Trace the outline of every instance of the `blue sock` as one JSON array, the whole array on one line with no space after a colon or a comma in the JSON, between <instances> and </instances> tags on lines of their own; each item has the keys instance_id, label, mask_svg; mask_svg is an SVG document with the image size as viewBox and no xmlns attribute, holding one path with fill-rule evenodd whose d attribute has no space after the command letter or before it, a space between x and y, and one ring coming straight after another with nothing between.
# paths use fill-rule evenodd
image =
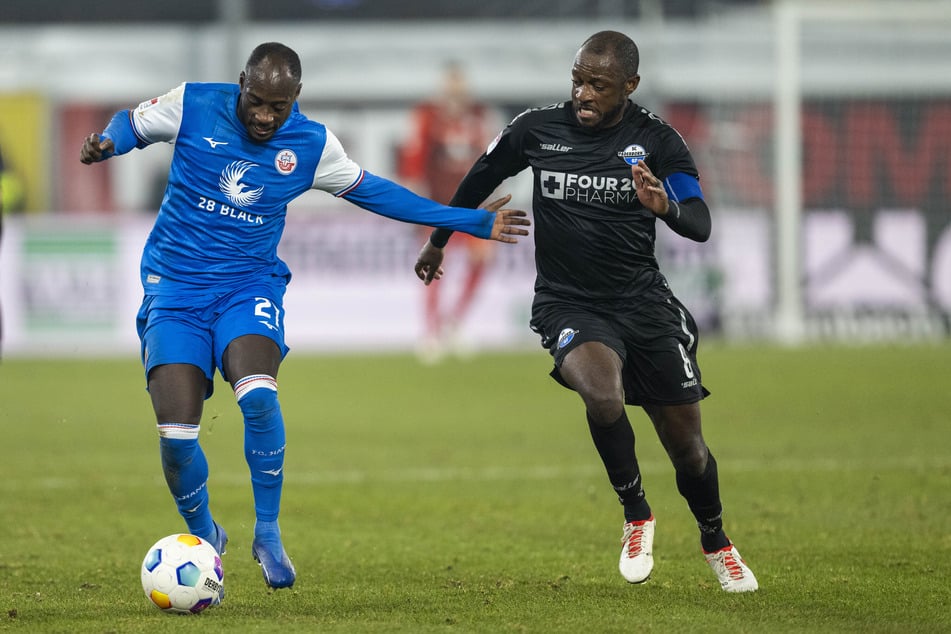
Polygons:
<instances>
[{"instance_id":1,"label":"blue sock","mask_svg":"<svg viewBox=\"0 0 951 634\"><path fill-rule=\"evenodd\" d=\"M282 492L285 443L285 429L277 394L276 380L267 375L251 375L236 382L234 388L237 400L244 417L245 431L245 456L250 471L256 518L259 523L276 523L278 518Z\"/></svg>"},{"instance_id":2,"label":"blue sock","mask_svg":"<svg viewBox=\"0 0 951 634\"><path fill-rule=\"evenodd\" d=\"M180 513L187 525L189 532L210 541L216 536L216 530L209 507L209 499L207 484L209 470L206 458L198 442L199 426L170 423L159 423L158 427L162 465L166 481Z\"/></svg>"},{"instance_id":3,"label":"blue sock","mask_svg":"<svg viewBox=\"0 0 951 634\"><path fill-rule=\"evenodd\" d=\"M266 543L276 541L280 544L280 529L277 521L257 521L255 524L254 531L255 539Z\"/></svg>"}]
</instances>

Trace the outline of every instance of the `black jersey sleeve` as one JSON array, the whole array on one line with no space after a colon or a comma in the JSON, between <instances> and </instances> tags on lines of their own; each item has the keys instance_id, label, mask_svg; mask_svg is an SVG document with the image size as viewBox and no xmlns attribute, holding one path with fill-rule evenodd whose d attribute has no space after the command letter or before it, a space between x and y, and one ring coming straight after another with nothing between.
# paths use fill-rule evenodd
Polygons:
<instances>
[{"instance_id":1,"label":"black jersey sleeve","mask_svg":"<svg viewBox=\"0 0 951 634\"><path fill-rule=\"evenodd\" d=\"M695 162L685 141L678 131L664 121L657 119L662 125L658 128L662 141L662 146L665 151L660 154L660 158L652 168L658 178L665 180L670 177L687 176L693 183L693 187L688 188L688 195L676 200L670 199L667 214L660 218L674 231L680 235L699 242L703 242L710 238L712 223L710 210L703 198L702 192L699 186L699 175ZM696 196L691 195L695 189Z\"/></svg>"},{"instance_id":2,"label":"black jersey sleeve","mask_svg":"<svg viewBox=\"0 0 951 634\"><path fill-rule=\"evenodd\" d=\"M667 214L661 217L670 228L680 235L699 242L705 242L710 236L712 225L710 210L702 198L695 197L679 202L671 200L669 202Z\"/></svg>"},{"instance_id":3,"label":"black jersey sleeve","mask_svg":"<svg viewBox=\"0 0 951 634\"><path fill-rule=\"evenodd\" d=\"M698 170L689 149L680 133L664 121L659 131L664 149L661 159L650 167L657 177L663 180L673 173L683 173L699 178Z\"/></svg>"}]
</instances>

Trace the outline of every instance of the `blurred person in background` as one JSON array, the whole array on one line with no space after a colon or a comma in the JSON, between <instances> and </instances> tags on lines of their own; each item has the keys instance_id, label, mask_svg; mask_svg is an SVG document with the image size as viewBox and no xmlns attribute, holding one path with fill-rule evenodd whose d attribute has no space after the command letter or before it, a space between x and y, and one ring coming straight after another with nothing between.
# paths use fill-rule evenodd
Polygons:
<instances>
[{"instance_id":1,"label":"blurred person in background","mask_svg":"<svg viewBox=\"0 0 951 634\"><path fill-rule=\"evenodd\" d=\"M26 201L26 196L25 187L23 179L9 163L4 165L2 154L2 148L0 148L0 190L2 190L2 196L0 196L0 203L5 211L9 214L19 213L25 211Z\"/></svg>"},{"instance_id":2,"label":"blurred person in background","mask_svg":"<svg viewBox=\"0 0 951 634\"><path fill-rule=\"evenodd\" d=\"M414 191L447 205L457 186L474 162L483 152L500 126L500 118L493 109L472 95L464 69L458 61L449 61L444 68L440 89L435 96L416 105L412 110L409 134L400 150L398 170L402 183ZM459 331L483 280L494 250L491 242L462 234L453 241L461 247L465 262L464 274L458 294L448 302L440 284L425 286L423 299L424 329L418 351L421 360L428 363L438 362L448 351L463 354L467 352Z\"/></svg>"},{"instance_id":3,"label":"blurred person in background","mask_svg":"<svg viewBox=\"0 0 951 634\"><path fill-rule=\"evenodd\" d=\"M698 331L693 317L672 293L654 255L656 218L687 239L703 242L710 236L711 220L693 158L679 133L655 114L629 100L639 83L639 51L629 36L604 30L586 40L573 61L571 100L525 111L504 129L497 141L472 167L451 200L452 205L476 206L504 180L529 167L533 168L536 278L531 324L554 359L553 379L578 393L585 405L589 432L624 511L619 573L630 583L643 583L652 574L655 519L645 495L635 451L635 438L625 405L640 405L646 412L675 469L677 487L698 523L702 552L725 592L756 591L758 582L724 531L717 463L702 437L700 401L707 396L696 359ZM414 270L427 285L442 275L441 265L449 231L436 228L421 251Z\"/></svg>"},{"instance_id":4,"label":"blurred person in background","mask_svg":"<svg viewBox=\"0 0 951 634\"><path fill-rule=\"evenodd\" d=\"M297 574L282 542L278 520L284 472L285 426L277 396L277 372L286 353L283 299L291 274L277 253L289 202L310 189L322 190L380 215L402 221L457 230L504 242L516 242L516 235L527 235L525 212L500 208L509 200L506 196L481 209L452 208L434 202L364 170L348 157L338 139L325 126L302 115L296 102L301 90L301 63L296 51L273 41L254 48L236 84L187 82L132 109L117 112L102 133L91 133L82 144L80 160L89 165L160 141L175 144L166 192L140 261L144 298L136 320L148 389L156 418L161 460L167 484L189 531L225 552L228 536L211 514L207 485L209 466L198 440L203 403L211 395L216 368L231 386L244 420L245 457L249 466L256 518L251 552L261 566L265 582L271 588L291 587Z\"/></svg>"},{"instance_id":5,"label":"blurred person in background","mask_svg":"<svg viewBox=\"0 0 951 634\"><path fill-rule=\"evenodd\" d=\"M3 159L2 147L0 147L0 246L2 246L3 225L4 205L4 192L2 175L5 169ZM2 303L0 303L0 358L2 358L3 327L2 312Z\"/></svg>"}]
</instances>

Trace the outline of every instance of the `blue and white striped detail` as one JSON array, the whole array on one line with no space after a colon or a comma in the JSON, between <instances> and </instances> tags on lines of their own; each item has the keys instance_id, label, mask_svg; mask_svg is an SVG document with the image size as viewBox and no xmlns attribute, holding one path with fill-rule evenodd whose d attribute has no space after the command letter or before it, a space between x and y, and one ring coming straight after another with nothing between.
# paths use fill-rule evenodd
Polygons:
<instances>
[{"instance_id":1,"label":"blue and white striped detail","mask_svg":"<svg viewBox=\"0 0 951 634\"><path fill-rule=\"evenodd\" d=\"M265 374L259 374L257 375L250 375L237 381L234 386L234 392L237 400L239 401L252 390L257 389L268 389L277 392L277 383L275 378Z\"/></svg>"}]
</instances>

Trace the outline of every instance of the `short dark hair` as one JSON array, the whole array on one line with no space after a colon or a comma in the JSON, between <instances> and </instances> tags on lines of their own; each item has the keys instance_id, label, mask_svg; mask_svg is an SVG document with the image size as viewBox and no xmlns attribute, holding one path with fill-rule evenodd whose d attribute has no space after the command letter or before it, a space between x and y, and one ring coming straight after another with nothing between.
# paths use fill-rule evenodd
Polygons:
<instances>
[{"instance_id":1,"label":"short dark hair","mask_svg":"<svg viewBox=\"0 0 951 634\"><path fill-rule=\"evenodd\" d=\"M288 70L294 79L299 82L302 76L302 71L300 59L298 55L294 50L283 44L276 42L267 42L259 45L252 51L247 61L245 69L246 73L250 74L250 70L259 65L265 58L269 58L286 66Z\"/></svg>"},{"instance_id":2,"label":"short dark hair","mask_svg":"<svg viewBox=\"0 0 951 634\"><path fill-rule=\"evenodd\" d=\"M615 31L601 31L591 36L583 44L581 48L598 55L613 54L626 78L634 77L638 74L639 62L639 52L637 46L633 40L622 33Z\"/></svg>"}]
</instances>

